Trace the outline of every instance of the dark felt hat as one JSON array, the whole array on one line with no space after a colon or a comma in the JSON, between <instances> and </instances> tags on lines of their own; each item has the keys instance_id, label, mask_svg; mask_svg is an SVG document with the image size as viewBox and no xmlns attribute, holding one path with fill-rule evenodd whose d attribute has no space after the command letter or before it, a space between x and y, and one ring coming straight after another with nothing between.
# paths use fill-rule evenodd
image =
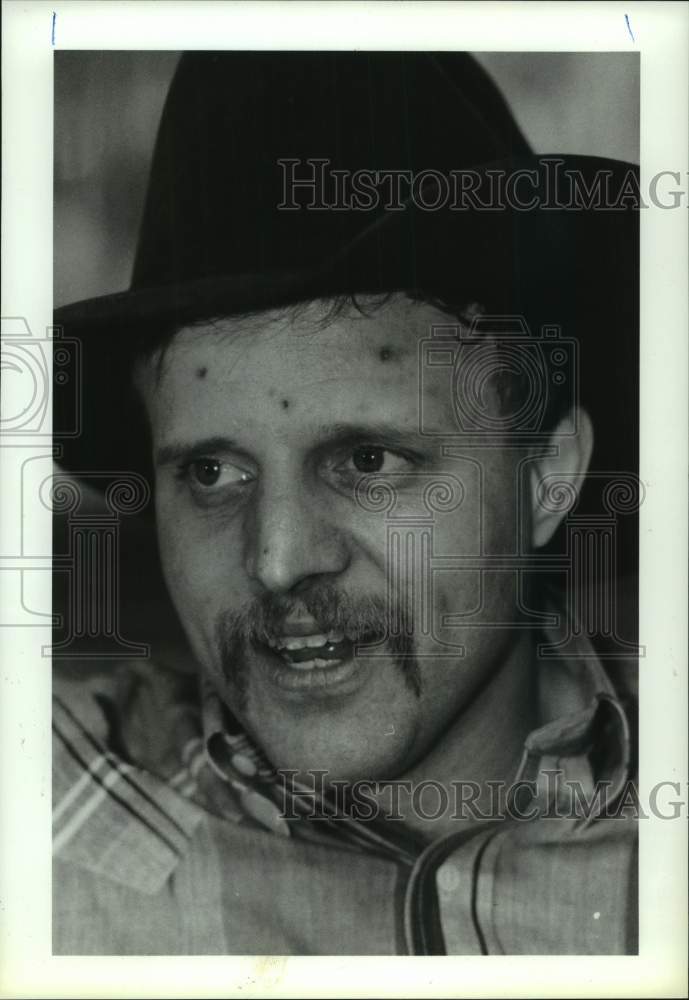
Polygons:
<instances>
[{"instance_id":1,"label":"dark felt hat","mask_svg":"<svg viewBox=\"0 0 689 1000\"><path fill-rule=\"evenodd\" d=\"M81 434L59 437L73 419L63 408L64 393L55 394L55 431L65 466L75 471L146 468L146 438L129 384L130 361L137 352L190 322L331 295L407 291L451 306L477 302L491 313L522 314L535 335L542 324L557 325L579 344L581 397L598 423L597 460L600 467L635 468L638 331L638 216L633 197L622 197L632 169L627 164L584 157L536 158L497 89L475 60L465 53L368 52L202 52L183 55L170 89L157 138L130 290L67 306L55 312L55 323L80 343L83 374ZM598 190L606 204L586 208L586 194Z\"/></svg>"}]
</instances>

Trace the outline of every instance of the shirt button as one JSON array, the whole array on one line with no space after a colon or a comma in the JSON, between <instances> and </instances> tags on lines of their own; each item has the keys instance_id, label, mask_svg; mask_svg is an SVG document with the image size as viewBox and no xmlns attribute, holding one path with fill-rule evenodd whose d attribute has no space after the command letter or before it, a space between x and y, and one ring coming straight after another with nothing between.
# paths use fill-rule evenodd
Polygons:
<instances>
[{"instance_id":1,"label":"shirt button","mask_svg":"<svg viewBox=\"0 0 689 1000\"><path fill-rule=\"evenodd\" d=\"M460 876L453 865L444 865L438 871L436 880L438 889L441 893L449 894L456 891L460 882Z\"/></svg>"},{"instance_id":2,"label":"shirt button","mask_svg":"<svg viewBox=\"0 0 689 1000\"><path fill-rule=\"evenodd\" d=\"M247 756L241 753L234 753L231 758L231 765L241 774L248 777L256 776L257 768L253 761Z\"/></svg>"}]
</instances>

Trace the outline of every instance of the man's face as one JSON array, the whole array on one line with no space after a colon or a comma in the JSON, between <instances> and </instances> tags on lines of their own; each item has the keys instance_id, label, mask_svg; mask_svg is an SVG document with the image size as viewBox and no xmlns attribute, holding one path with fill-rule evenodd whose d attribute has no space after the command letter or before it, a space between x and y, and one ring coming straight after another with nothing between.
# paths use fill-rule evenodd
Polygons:
<instances>
[{"instance_id":1,"label":"man's face","mask_svg":"<svg viewBox=\"0 0 689 1000\"><path fill-rule=\"evenodd\" d=\"M323 303L313 303L298 314L265 314L182 331L169 345L157 375L154 357L139 374L151 422L156 473L156 504L161 555L168 587L197 659L218 690L278 768L327 770L331 778L391 778L404 772L428 750L494 674L513 639L510 630L485 624L514 621L515 593L508 573L483 573L455 558L513 553L516 539L516 459L508 449L460 450L448 377L423 382L424 435L419 430L419 342L448 318L427 305L397 299L367 317L352 311L322 325ZM463 614L474 627L445 622L449 614ZM428 490L433 482L445 484L446 497Z\"/></svg>"}]
</instances>

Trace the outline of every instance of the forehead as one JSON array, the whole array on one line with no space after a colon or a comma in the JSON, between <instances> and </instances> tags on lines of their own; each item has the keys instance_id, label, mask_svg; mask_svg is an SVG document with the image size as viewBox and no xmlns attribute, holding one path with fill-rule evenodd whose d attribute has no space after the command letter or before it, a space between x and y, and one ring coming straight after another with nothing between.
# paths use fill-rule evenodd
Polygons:
<instances>
[{"instance_id":1,"label":"forehead","mask_svg":"<svg viewBox=\"0 0 689 1000\"><path fill-rule=\"evenodd\" d=\"M230 364L233 376L238 365L245 374L259 375L263 370L292 365L306 375L302 367L305 360L312 364L329 363L339 371L351 361L353 353L360 352L370 360L399 362L417 357L418 341L429 334L432 323L442 321L442 314L429 305L398 297L381 306L362 307L361 311L352 305L335 312L327 301L317 301L284 310L273 310L247 316L223 319L181 330L173 339L165 352L162 370L177 377L203 356L222 366Z\"/></svg>"},{"instance_id":2,"label":"forehead","mask_svg":"<svg viewBox=\"0 0 689 1000\"><path fill-rule=\"evenodd\" d=\"M194 419L204 423L221 415L250 417L253 411L265 417L274 412L274 407L299 415L333 420L350 418L352 409L360 416L380 417L382 409L411 424L416 418L414 400L418 398L420 344L431 335L433 325L451 323L447 316L428 304L396 298L370 311L348 308L332 318L327 302L313 302L296 310L268 312L240 318L228 318L180 331L163 351L140 368L136 379L145 399L154 428L164 425L168 430Z\"/></svg>"}]
</instances>

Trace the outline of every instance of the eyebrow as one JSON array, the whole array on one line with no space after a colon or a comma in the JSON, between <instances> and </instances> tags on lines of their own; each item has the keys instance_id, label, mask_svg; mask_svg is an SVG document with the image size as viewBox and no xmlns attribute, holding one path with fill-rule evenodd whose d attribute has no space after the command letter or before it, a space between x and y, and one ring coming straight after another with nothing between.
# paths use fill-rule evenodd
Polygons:
<instances>
[{"instance_id":1,"label":"eyebrow","mask_svg":"<svg viewBox=\"0 0 689 1000\"><path fill-rule=\"evenodd\" d=\"M379 439L392 446L407 447L413 444L417 446L428 445L428 437L415 430L402 430L395 424L379 421L365 424L352 424L342 423L323 425L319 428L320 444L345 444L365 440Z\"/></svg>"},{"instance_id":2,"label":"eyebrow","mask_svg":"<svg viewBox=\"0 0 689 1000\"><path fill-rule=\"evenodd\" d=\"M326 447L377 441L393 447L406 448L428 449L429 441L428 437L415 430L401 430L394 424L378 421L371 423L350 423L323 424L318 427L316 440L313 444L314 450ZM237 454L248 455L246 449L233 439L223 436L213 436L196 441L186 442L172 442L162 446L156 451L155 462L157 466L182 463L195 457L208 456L221 452L233 452Z\"/></svg>"}]
</instances>

